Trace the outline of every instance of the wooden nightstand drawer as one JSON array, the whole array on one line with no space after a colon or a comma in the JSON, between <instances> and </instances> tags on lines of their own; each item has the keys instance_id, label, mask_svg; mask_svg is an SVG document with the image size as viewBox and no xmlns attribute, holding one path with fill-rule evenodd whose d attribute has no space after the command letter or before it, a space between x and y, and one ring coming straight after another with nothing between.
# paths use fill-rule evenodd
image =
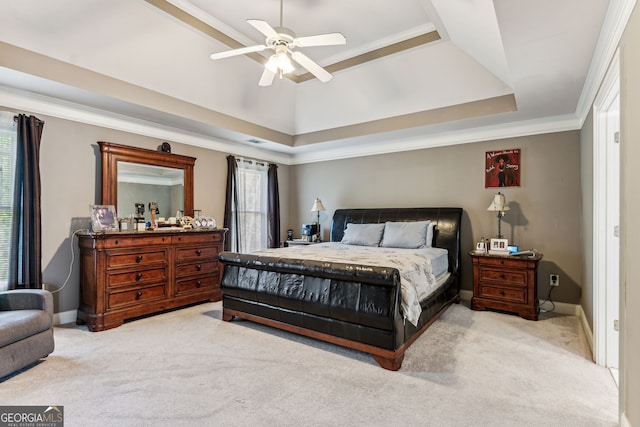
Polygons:
<instances>
[{"instance_id":1,"label":"wooden nightstand drawer","mask_svg":"<svg viewBox=\"0 0 640 427\"><path fill-rule=\"evenodd\" d=\"M485 268L481 268L479 274L479 279L481 282L488 281L492 281L502 283L507 283L511 285L526 287L526 271L512 270L498 270Z\"/></svg>"},{"instance_id":2,"label":"wooden nightstand drawer","mask_svg":"<svg viewBox=\"0 0 640 427\"><path fill-rule=\"evenodd\" d=\"M480 288L479 296L498 300L505 301L520 303L525 304L527 301L527 294L526 289L519 289L515 288L503 287L481 285Z\"/></svg>"},{"instance_id":3,"label":"wooden nightstand drawer","mask_svg":"<svg viewBox=\"0 0 640 427\"><path fill-rule=\"evenodd\" d=\"M478 265L483 266L494 266L512 268L520 268L523 266L522 259L518 258L512 258L505 256L497 256L491 257L487 256L483 256L478 258Z\"/></svg>"}]
</instances>

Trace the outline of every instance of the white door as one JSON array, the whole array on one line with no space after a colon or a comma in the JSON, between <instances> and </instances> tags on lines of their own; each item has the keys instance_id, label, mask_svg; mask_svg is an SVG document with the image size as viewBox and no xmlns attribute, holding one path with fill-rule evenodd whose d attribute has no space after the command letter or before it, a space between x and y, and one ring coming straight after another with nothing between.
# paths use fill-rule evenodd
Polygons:
<instances>
[{"instance_id":1,"label":"white door","mask_svg":"<svg viewBox=\"0 0 640 427\"><path fill-rule=\"evenodd\" d=\"M594 209L593 234L594 342L594 354L596 363L614 369L618 369L619 351L619 337L618 330L620 281L619 264L620 170L620 162L619 147L621 142L619 135L619 58L616 54L594 104L594 170L593 205Z\"/></svg>"},{"instance_id":2,"label":"white door","mask_svg":"<svg viewBox=\"0 0 640 427\"><path fill-rule=\"evenodd\" d=\"M606 367L618 369L619 334L618 330L620 274L619 254L620 242L619 234L620 204L620 171L619 112L619 94L614 99L607 116L608 120L606 150L607 186L606 203L607 207L606 224L606 284L605 288L606 310Z\"/></svg>"}]
</instances>

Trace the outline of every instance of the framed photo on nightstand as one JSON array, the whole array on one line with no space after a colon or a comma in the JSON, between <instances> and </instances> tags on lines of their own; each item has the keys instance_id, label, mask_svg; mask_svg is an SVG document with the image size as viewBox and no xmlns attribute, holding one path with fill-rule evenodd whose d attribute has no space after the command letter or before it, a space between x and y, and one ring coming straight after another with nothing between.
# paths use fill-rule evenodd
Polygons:
<instances>
[{"instance_id":1,"label":"framed photo on nightstand","mask_svg":"<svg viewBox=\"0 0 640 427\"><path fill-rule=\"evenodd\" d=\"M495 238L490 240L490 250L495 251L504 251L508 253L509 252L508 245L508 239L495 239Z\"/></svg>"}]
</instances>

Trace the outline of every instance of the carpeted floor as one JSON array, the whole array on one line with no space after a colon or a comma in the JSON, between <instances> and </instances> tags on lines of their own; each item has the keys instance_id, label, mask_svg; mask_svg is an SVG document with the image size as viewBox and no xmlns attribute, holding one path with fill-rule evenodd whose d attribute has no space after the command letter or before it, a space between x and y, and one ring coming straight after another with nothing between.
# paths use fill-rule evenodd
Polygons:
<instances>
[{"instance_id":1,"label":"carpeted floor","mask_svg":"<svg viewBox=\"0 0 640 427\"><path fill-rule=\"evenodd\" d=\"M45 361L0 382L0 405L63 405L66 426L315 426L338 425L361 426L617 426L617 389L607 369L594 365L578 317L543 314L538 323L499 313L470 311L464 304L454 305L409 348L400 372L383 371L368 355L241 320L221 322L221 303L207 303L131 322L110 331L91 333L84 327L69 325L55 329L56 349Z\"/></svg>"}]
</instances>

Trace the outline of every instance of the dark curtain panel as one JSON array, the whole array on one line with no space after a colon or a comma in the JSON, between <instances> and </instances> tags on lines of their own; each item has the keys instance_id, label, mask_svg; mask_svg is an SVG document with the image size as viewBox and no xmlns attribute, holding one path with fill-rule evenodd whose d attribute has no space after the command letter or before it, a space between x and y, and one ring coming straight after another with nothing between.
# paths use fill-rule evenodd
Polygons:
<instances>
[{"instance_id":1,"label":"dark curtain panel","mask_svg":"<svg viewBox=\"0 0 640 427\"><path fill-rule=\"evenodd\" d=\"M14 193L13 218L9 266L9 288L41 288L42 284L41 253L41 187L39 167L39 153L44 122L33 116L28 116L21 114L17 116L17 132L16 169Z\"/></svg>"},{"instance_id":2,"label":"dark curtain panel","mask_svg":"<svg viewBox=\"0 0 640 427\"><path fill-rule=\"evenodd\" d=\"M280 219L279 194L277 172L277 165L273 164L269 164L268 173L268 208L267 212L268 218L268 244L270 248L278 248L280 245Z\"/></svg>"},{"instance_id":3,"label":"dark curtain panel","mask_svg":"<svg viewBox=\"0 0 640 427\"><path fill-rule=\"evenodd\" d=\"M226 193L225 208L224 217L224 227L229 230L225 240L225 250L230 251L232 247L232 238L235 242L235 248L240 248L240 231L238 225L238 218L233 215L233 211L238 209L237 178L237 163L235 157L230 154L227 158L228 174L227 173Z\"/></svg>"}]
</instances>

